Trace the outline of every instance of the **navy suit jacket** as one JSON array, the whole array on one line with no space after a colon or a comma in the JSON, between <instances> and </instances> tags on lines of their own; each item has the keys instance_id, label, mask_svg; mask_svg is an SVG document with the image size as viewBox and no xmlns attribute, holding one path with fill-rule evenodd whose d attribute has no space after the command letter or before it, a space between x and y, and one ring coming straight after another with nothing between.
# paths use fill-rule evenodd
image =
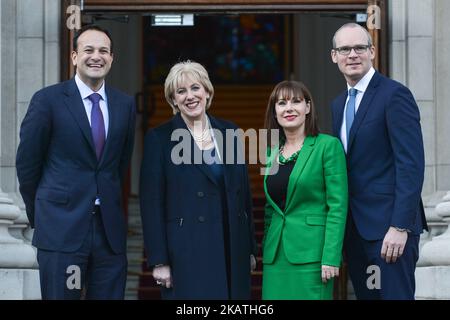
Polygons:
<instances>
[{"instance_id":1,"label":"navy suit jacket","mask_svg":"<svg viewBox=\"0 0 450 320\"><path fill-rule=\"evenodd\" d=\"M141 171L141 184L140 193L143 228L146 251L149 265L166 264L171 266L174 287L170 290L163 290L163 297L175 299L227 299L226 260L222 214L221 188L206 164L174 163L173 157L181 154L188 161L194 160L185 153L190 148L178 149L179 140L172 141L172 132L185 133L180 140L189 143L192 152L195 144L179 112L172 120L148 132L145 139L145 148ZM229 245L231 273L230 287L231 299L250 299L250 254L256 254L257 248L255 243L250 190L246 164L223 164L229 231ZM212 127L220 131L225 139L227 129L236 129L236 125L209 116ZM220 152L223 160L233 151L237 154L237 143L238 139L234 138L234 151L224 142L225 147Z\"/></svg>"},{"instance_id":2,"label":"navy suit jacket","mask_svg":"<svg viewBox=\"0 0 450 320\"><path fill-rule=\"evenodd\" d=\"M65 252L73 252L80 248L88 232L96 196L101 199L101 212L106 234L111 247L115 253L124 253L126 248L126 224L121 202L121 184L129 162L133 148L135 124L135 106L132 98L106 85L106 93L108 101L109 127L107 138L101 159L97 160L90 126L82 100L74 79L39 90L32 98L20 130L20 142L17 153L16 164L21 194L26 207L26 212L31 226L35 228L33 239L33 245L41 249Z\"/></svg>"},{"instance_id":3,"label":"navy suit jacket","mask_svg":"<svg viewBox=\"0 0 450 320\"><path fill-rule=\"evenodd\" d=\"M367 240L378 240L383 239L390 226L409 229L413 234L419 234L427 227L421 198L421 194L424 177L424 153L419 110L411 92L403 85L376 72L371 80L363 97L351 128L347 151L347 160L349 191L349 211L361 236ZM347 94L346 90L332 102L333 122L333 130L335 135L339 137Z\"/></svg>"}]
</instances>

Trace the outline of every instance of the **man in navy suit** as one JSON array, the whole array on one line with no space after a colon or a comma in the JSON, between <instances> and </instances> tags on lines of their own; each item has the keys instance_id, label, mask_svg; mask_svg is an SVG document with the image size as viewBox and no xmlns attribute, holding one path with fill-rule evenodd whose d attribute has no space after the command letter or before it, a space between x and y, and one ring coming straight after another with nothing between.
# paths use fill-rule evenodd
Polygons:
<instances>
[{"instance_id":1,"label":"man in navy suit","mask_svg":"<svg viewBox=\"0 0 450 320\"><path fill-rule=\"evenodd\" d=\"M349 213L344 247L350 276L358 299L414 299L415 285L414 271L418 257L418 243L421 232L427 228L421 197L424 174L424 154L419 111L416 103L409 89L399 83L385 77L374 70L372 62L375 56L375 51L370 34L358 24L350 23L337 30L333 38L332 61L337 64L347 83L347 90L335 99L332 104L334 134L340 138L346 152L347 158L349 189Z\"/></svg>"},{"instance_id":2,"label":"man in navy suit","mask_svg":"<svg viewBox=\"0 0 450 320\"><path fill-rule=\"evenodd\" d=\"M73 79L39 90L32 98L20 131L20 142L17 153L16 165L21 194L25 203L28 219L34 230L33 243L38 249L37 255L39 265L42 299L79 299L83 291L86 299L124 299L127 266L126 251L126 223L121 202L121 186L132 153L135 127L135 106L132 98L106 85L104 80L111 67L113 59L113 44L108 32L96 26L86 26L75 35L73 43L72 61L76 69L76 75Z\"/></svg>"}]
</instances>

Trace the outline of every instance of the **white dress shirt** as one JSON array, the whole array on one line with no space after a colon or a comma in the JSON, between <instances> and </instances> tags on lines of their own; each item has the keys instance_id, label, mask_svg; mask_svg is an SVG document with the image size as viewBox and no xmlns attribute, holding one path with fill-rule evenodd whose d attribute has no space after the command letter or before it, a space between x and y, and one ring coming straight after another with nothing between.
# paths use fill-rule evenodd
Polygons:
<instances>
[{"instance_id":1,"label":"white dress shirt","mask_svg":"<svg viewBox=\"0 0 450 320\"><path fill-rule=\"evenodd\" d=\"M83 102L87 116L90 125L91 127L91 120L92 102L88 97L95 92L89 87L75 74L75 81ZM106 138L108 134L109 124L109 116L107 104L107 98L105 90L105 82L103 82L102 86L96 93L100 94L101 98L99 102L100 109L101 109L104 121L105 131L105 141L106 143ZM95 200L95 205L99 205L102 203L98 197Z\"/></svg>"},{"instance_id":2,"label":"white dress shirt","mask_svg":"<svg viewBox=\"0 0 450 320\"><path fill-rule=\"evenodd\" d=\"M92 103L88 97L95 92L89 87L75 74L75 81L81 96L86 111L87 117L91 127L91 117ZM107 102L107 98L105 90L105 82L103 82L102 86L96 93L100 94L102 98L99 102L100 108L102 112L104 121L105 131L105 138L107 138L109 126L109 116Z\"/></svg>"},{"instance_id":3,"label":"white dress shirt","mask_svg":"<svg viewBox=\"0 0 450 320\"><path fill-rule=\"evenodd\" d=\"M375 73L375 70L372 66L366 74L354 87L357 91L355 99L355 117L364 94L372 78ZM343 118L340 133L340 137L346 153L347 153L347 146L348 140L347 142L346 127L346 117L345 117L347 105L349 99L349 95L348 95L345 103L345 107L343 111ZM347 89L348 91L351 87L347 82Z\"/></svg>"}]
</instances>

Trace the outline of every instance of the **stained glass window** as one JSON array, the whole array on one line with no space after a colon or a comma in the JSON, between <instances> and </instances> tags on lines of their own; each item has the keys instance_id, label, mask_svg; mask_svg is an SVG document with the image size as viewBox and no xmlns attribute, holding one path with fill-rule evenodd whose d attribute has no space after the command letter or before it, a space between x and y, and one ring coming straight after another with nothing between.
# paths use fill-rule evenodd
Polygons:
<instances>
[{"instance_id":1,"label":"stained glass window","mask_svg":"<svg viewBox=\"0 0 450 320\"><path fill-rule=\"evenodd\" d=\"M159 27L151 26L150 18L145 19L144 24L145 73L144 77L146 84L162 84L171 66L176 62L190 59L198 62L206 67L214 84L272 84L284 79L284 52L285 48L284 39L284 17L280 15L231 15L230 16L218 15L209 16L205 15L195 16L193 27Z\"/></svg>"}]
</instances>

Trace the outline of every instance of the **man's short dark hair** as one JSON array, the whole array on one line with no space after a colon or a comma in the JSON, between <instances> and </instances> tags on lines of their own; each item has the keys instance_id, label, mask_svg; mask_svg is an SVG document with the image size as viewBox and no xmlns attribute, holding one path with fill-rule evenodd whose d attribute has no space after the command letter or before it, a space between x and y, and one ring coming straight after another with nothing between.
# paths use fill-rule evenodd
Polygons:
<instances>
[{"instance_id":1,"label":"man's short dark hair","mask_svg":"<svg viewBox=\"0 0 450 320\"><path fill-rule=\"evenodd\" d=\"M110 52L112 55L113 51L113 41L109 31L97 25L89 24L91 25L86 25L76 32L73 39L73 50L77 52L78 44L78 38L85 32L89 30L95 30L104 33L109 38L110 42Z\"/></svg>"}]
</instances>

